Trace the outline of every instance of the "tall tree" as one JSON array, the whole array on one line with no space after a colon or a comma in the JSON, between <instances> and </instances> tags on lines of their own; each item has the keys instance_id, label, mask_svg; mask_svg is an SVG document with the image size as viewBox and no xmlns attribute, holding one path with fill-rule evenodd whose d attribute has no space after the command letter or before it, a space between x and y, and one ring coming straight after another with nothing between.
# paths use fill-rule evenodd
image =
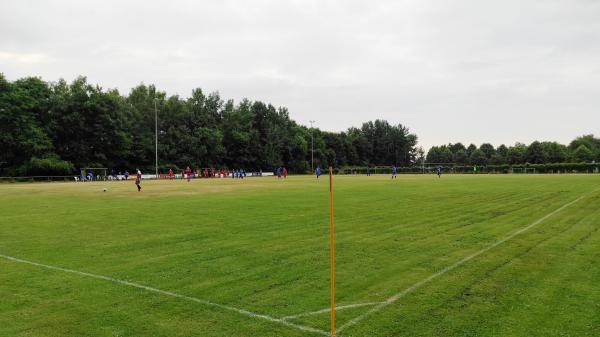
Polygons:
<instances>
[{"instance_id":1,"label":"tall tree","mask_svg":"<svg viewBox=\"0 0 600 337\"><path fill-rule=\"evenodd\" d=\"M470 157L475 150L477 150L477 146L473 144L471 144L467 147L466 152L468 157Z\"/></svg>"},{"instance_id":2,"label":"tall tree","mask_svg":"<svg viewBox=\"0 0 600 337\"><path fill-rule=\"evenodd\" d=\"M508 163L513 164L520 164L525 163L526 159L526 156L527 146L521 143L516 143L515 145L510 147L508 151Z\"/></svg>"},{"instance_id":3,"label":"tall tree","mask_svg":"<svg viewBox=\"0 0 600 337\"><path fill-rule=\"evenodd\" d=\"M569 145L569 149L574 152L582 145L586 146L592 153L593 158L600 161L600 139L595 137L591 135L586 135L578 137L572 141Z\"/></svg>"},{"instance_id":4,"label":"tall tree","mask_svg":"<svg viewBox=\"0 0 600 337\"><path fill-rule=\"evenodd\" d=\"M38 120L48 111L48 99L50 91L46 84L36 78L26 78L10 84L0 73L0 149L0 169L3 174L23 174L27 172L26 164L34 157L45 157L53 153L53 145Z\"/></svg>"},{"instance_id":5,"label":"tall tree","mask_svg":"<svg viewBox=\"0 0 600 337\"><path fill-rule=\"evenodd\" d=\"M488 160L496 153L494 146L489 143L485 143L481 145L479 149L483 152Z\"/></svg>"},{"instance_id":6,"label":"tall tree","mask_svg":"<svg viewBox=\"0 0 600 337\"><path fill-rule=\"evenodd\" d=\"M474 150L470 157L470 164L477 165L485 165L488 163L488 159L485 153L480 149Z\"/></svg>"},{"instance_id":7,"label":"tall tree","mask_svg":"<svg viewBox=\"0 0 600 337\"><path fill-rule=\"evenodd\" d=\"M594 158L594 154L586 145L582 144L573 151L573 161L576 162L589 162L593 160Z\"/></svg>"},{"instance_id":8,"label":"tall tree","mask_svg":"<svg viewBox=\"0 0 600 337\"><path fill-rule=\"evenodd\" d=\"M528 147L525 153L525 160L526 162L535 164L542 163L546 162L546 157L542 144L538 141L533 141Z\"/></svg>"},{"instance_id":9,"label":"tall tree","mask_svg":"<svg viewBox=\"0 0 600 337\"><path fill-rule=\"evenodd\" d=\"M0 144L5 151L1 152L0 167L3 174L10 174L36 167L36 172L75 172L74 167L103 166L120 171L137 168L153 170L157 153L159 168L162 172L168 168L220 166L253 170L285 166L291 171L306 172L310 167L313 140L315 165L391 165L406 166L414 164L418 158L417 137L401 124L393 125L382 119L364 123L361 128L351 128L343 132L326 132L316 129L309 129L294 122L285 107L277 108L264 102L243 100L236 105L232 100L224 101L217 92L206 94L199 88L192 90L190 97L185 99L175 95L169 96L152 85L139 84L126 95L122 95L116 90L105 90L89 83L85 77L79 77L70 83L63 80L50 84L36 78L28 78L11 82L0 76ZM445 162L452 162L452 151L445 147L442 153Z\"/></svg>"}]
</instances>

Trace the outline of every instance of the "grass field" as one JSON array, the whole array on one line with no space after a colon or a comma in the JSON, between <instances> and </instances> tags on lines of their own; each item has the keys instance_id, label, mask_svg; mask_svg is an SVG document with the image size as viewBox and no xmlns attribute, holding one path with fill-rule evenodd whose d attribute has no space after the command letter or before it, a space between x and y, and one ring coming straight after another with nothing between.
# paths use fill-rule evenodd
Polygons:
<instances>
[{"instance_id":1,"label":"grass field","mask_svg":"<svg viewBox=\"0 0 600 337\"><path fill-rule=\"evenodd\" d=\"M0 184L0 336L320 336L329 332L329 244L327 180L293 176L284 181L273 178L144 182L141 194L136 192L133 182ZM387 176L338 176L335 181L336 233L336 325L341 336L600 336L600 175L447 175L439 179L432 176L402 175L394 182Z\"/></svg>"}]
</instances>

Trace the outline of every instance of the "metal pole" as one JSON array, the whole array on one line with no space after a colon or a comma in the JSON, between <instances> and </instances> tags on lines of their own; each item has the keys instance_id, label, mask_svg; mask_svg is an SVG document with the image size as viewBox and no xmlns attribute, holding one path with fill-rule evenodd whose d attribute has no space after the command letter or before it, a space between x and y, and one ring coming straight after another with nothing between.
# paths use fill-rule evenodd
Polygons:
<instances>
[{"instance_id":1,"label":"metal pole","mask_svg":"<svg viewBox=\"0 0 600 337\"><path fill-rule=\"evenodd\" d=\"M311 171L314 172L314 149L313 132L313 123L315 122L314 120L310 120L311 128Z\"/></svg>"},{"instance_id":2,"label":"metal pole","mask_svg":"<svg viewBox=\"0 0 600 337\"><path fill-rule=\"evenodd\" d=\"M158 137L157 118L157 105L156 98L154 99L155 115L155 169L156 179L158 179Z\"/></svg>"},{"instance_id":3,"label":"metal pole","mask_svg":"<svg viewBox=\"0 0 600 337\"><path fill-rule=\"evenodd\" d=\"M331 299L330 320L331 328L330 333L332 337L336 336L335 335L335 270L334 247L334 219L333 196L333 177L332 168L330 165L329 170L329 208L330 212L329 216L330 224L330 283Z\"/></svg>"}]
</instances>

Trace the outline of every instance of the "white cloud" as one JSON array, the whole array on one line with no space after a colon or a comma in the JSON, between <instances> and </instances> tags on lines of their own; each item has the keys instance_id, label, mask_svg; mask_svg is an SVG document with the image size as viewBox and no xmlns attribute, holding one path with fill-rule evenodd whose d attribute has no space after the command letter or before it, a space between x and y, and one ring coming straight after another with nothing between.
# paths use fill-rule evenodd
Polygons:
<instances>
[{"instance_id":1,"label":"white cloud","mask_svg":"<svg viewBox=\"0 0 600 337\"><path fill-rule=\"evenodd\" d=\"M268 0L246 1L41 1L25 0L0 2L0 70L11 79L31 75L54 81L62 76L69 80L82 73L104 87L117 87L124 93L140 82L152 83L172 94L189 95L192 88L201 87L206 91L219 91L223 97L257 99L288 107L292 117L303 124L314 118L320 128L340 130L370 119L383 118L393 123L403 123L417 133L425 146L452 141L507 143L540 139L566 142L576 135L594 132L600 135L600 82L600 2L586 0L508 1L492 2L471 0L443 1L420 0L356 1L342 0L286 1Z\"/></svg>"},{"instance_id":2,"label":"white cloud","mask_svg":"<svg viewBox=\"0 0 600 337\"><path fill-rule=\"evenodd\" d=\"M44 62L49 59L48 55L41 53L17 53L0 51L0 64L4 64L8 65L15 64L31 64Z\"/></svg>"}]
</instances>

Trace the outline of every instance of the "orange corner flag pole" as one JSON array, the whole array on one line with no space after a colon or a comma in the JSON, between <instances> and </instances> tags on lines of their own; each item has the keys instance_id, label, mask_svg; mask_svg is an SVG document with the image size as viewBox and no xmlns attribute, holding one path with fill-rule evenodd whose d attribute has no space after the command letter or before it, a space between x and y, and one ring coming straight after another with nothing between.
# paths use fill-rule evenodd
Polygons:
<instances>
[{"instance_id":1,"label":"orange corner flag pole","mask_svg":"<svg viewBox=\"0 0 600 337\"><path fill-rule=\"evenodd\" d=\"M335 336L335 283L334 260L334 220L333 197L333 180L332 167L329 167L329 204L330 218L329 216L330 224L330 268L331 276L330 274L331 286L331 336Z\"/></svg>"}]
</instances>

